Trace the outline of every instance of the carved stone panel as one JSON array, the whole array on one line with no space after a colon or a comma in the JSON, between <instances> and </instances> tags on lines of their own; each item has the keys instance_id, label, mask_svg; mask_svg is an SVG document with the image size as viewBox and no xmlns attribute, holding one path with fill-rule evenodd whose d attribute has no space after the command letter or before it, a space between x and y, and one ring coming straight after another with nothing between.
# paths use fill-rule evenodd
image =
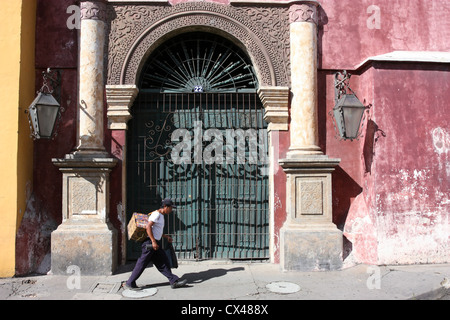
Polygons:
<instances>
[{"instance_id":1,"label":"carved stone panel","mask_svg":"<svg viewBox=\"0 0 450 320\"><path fill-rule=\"evenodd\" d=\"M283 168L287 175L287 208L288 218L284 224L308 228L312 227L317 228L337 228L332 222L332 197L331 174L339 163L341 159L334 159L324 155L317 156L304 156L298 159L281 159L279 162Z\"/></svg>"},{"instance_id":2,"label":"carved stone panel","mask_svg":"<svg viewBox=\"0 0 450 320\"><path fill-rule=\"evenodd\" d=\"M70 206L70 210L72 215L94 215L98 214L97 186L99 183L98 178L86 178L74 176L68 177L69 189L70 193L69 196Z\"/></svg>"},{"instance_id":3,"label":"carved stone panel","mask_svg":"<svg viewBox=\"0 0 450 320\"><path fill-rule=\"evenodd\" d=\"M299 194L297 201L297 205L298 209L296 214L307 215L323 215L323 181L317 180L313 180L305 181L299 177L296 181L297 187L297 194Z\"/></svg>"}]
</instances>

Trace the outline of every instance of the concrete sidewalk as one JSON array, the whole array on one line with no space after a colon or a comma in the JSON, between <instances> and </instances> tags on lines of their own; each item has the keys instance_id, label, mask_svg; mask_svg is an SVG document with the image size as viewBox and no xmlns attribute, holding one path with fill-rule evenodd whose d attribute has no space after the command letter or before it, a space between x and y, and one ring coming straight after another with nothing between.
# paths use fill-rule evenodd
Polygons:
<instances>
[{"instance_id":1,"label":"concrete sidewalk","mask_svg":"<svg viewBox=\"0 0 450 320\"><path fill-rule=\"evenodd\" d=\"M337 300L373 300L382 299L393 300L416 299L450 300L450 264L437 265L379 266L359 265L339 271L313 272L281 272L278 265L266 263L209 262L181 262L179 268L173 270L175 274L188 280L188 286L177 289L172 289L166 279L153 267L147 268L136 283L148 289L157 288L156 294L138 300L292 300L314 300L318 299ZM0 300L6 300L120 300L136 299L123 296L124 289L122 283L128 279L134 264L122 266L116 274L109 276L78 276L76 272L65 275L42 275L0 279Z\"/></svg>"}]
</instances>

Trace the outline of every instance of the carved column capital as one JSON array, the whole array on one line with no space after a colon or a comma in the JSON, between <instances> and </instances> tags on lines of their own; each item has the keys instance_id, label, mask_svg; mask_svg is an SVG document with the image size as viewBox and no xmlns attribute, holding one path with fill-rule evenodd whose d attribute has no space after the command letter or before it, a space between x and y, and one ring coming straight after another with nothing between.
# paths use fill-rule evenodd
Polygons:
<instances>
[{"instance_id":1,"label":"carved column capital","mask_svg":"<svg viewBox=\"0 0 450 320\"><path fill-rule=\"evenodd\" d=\"M290 23L297 22L311 22L317 25L318 23L318 11L317 4L313 3L303 3L301 4L294 4L290 6L289 11L289 15Z\"/></svg>"},{"instance_id":2,"label":"carved column capital","mask_svg":"<svg viewBox=\"0 0 450 320\"><path fill-rule=\"evenodd\" d=\"M108 108L107 111L108 124L108 128L112 130L127 130L127 124L128 120L132 118L131 114L129 110L137 95L139 90L135 85L106 85L106 96Z\"/></svg>"},{"instance_id":3,"label":"carved column capital","mask_svg":"<svg viewBox=\"0 0 450 320\"><path fill-rule=\"evenodd\" d=\"M103 0L91 0L89 1L81 1L80 6L81 19L84 20L97 20L106 21L107 19L107 5L105 1Z\"/></svg>"}]
</instances>

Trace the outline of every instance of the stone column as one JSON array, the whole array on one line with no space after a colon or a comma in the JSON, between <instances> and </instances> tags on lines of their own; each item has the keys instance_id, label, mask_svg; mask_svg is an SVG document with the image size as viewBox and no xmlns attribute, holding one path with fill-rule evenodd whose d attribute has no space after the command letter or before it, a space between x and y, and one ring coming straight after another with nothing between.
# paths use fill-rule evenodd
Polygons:
<instances>
[{"instance_id":1,"label":"stone column","mask_svg":"<svg viewBox=\"0 0 450 320\"><path fill-rule=\"evenodd\" d=\"M85 154L90 153L104 153L105 149L103 144L104 140L103 118L104 100L104 55L106 24L106 4L104 0L99 1L83 1L80 3L81 15L80 44L79 57L79 87L78 108L79 123L77 139L77 150Z\"/></svg>"},{"instance_id":2,"label":"stone column","mask_svg":"<svg viewBox=\"0 0 450 320\"><path fill-rule=\"evenodd\" d=\"M53 163L58 167L62 173L63 186L62 191L62 223L51 235L51 269L53 274L67 274L67 268L72 265L78 266L82 275L101 275L114 273L117 262L117 232L111 225L109 221L109 174L118 161L108 155L103 144L104 137L103 126L104 91L103 58L105 39L106 1L81 1L81 23L80 38L79 79L78 132L76 149L62 159L52 159Z\"/></svg>"},{"instance_id":3,"label":"stone column","mask_svg":"<svg viewBox=\"0 0 450 320\"><path fill-rule=\"evenodd\" d=\"M341 159L331 159L322 152L319 146L318 136L317 99L317 1L300 1L291 5L290 15L291 77L292 89L290 135L290 146L286 158L279 161L287 176L287 218L280 232L280 263L283 270L299 270L306 271L339 269L342 265L342 233L332 222L332 197L331 174L339 163Z\"/></svg>"},{"instance_id":4,"label":"stone column","mask_svg":"<svg viewBox=\"0 0 450 320\"><path fill-rule=\"evenodd\" d=\"M288 154L288 157L292 158L304 154L323 154L318 144L317 89L317 4L295 4L291 5L289 13L290 23L290 48L291 70L291 91L292 95L291 106L291 124L290 129L291 143Z\"/></svg>"}]
</instances>

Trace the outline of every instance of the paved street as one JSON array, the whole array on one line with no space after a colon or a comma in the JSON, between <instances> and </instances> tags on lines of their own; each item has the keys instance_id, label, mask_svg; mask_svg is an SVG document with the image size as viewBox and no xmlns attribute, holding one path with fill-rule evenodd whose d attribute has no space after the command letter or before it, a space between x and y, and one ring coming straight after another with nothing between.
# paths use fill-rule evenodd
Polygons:
<instances>
[{"instance_id":1,"label":"paved street","mask_svg":"<svg viewBox=\"0 0 450 320\"><path fill-rule=\"evenodd\" d=\"M125 297L123 283L127 280L133 267L133 263L122 267L116 274L109 276L84 276L73 269L66 275L41 275L0 279L0 300L6 300L135 300L175 300L186 302L196 300L234 300L238 301L249 300L254 302L266 300L377 300L381 299L394 300L417 299L450 300L450 265L380 266L359 265L339 271L315 272L281 272L278 265L266 263L247 263L213 262L181 262L178 269L174 269L174 273L188 281L187 287L172 289L166 279L153 267L147 268L136 283L147 291L154 294L141 298Z\"/></svg>"}]
</instances>

